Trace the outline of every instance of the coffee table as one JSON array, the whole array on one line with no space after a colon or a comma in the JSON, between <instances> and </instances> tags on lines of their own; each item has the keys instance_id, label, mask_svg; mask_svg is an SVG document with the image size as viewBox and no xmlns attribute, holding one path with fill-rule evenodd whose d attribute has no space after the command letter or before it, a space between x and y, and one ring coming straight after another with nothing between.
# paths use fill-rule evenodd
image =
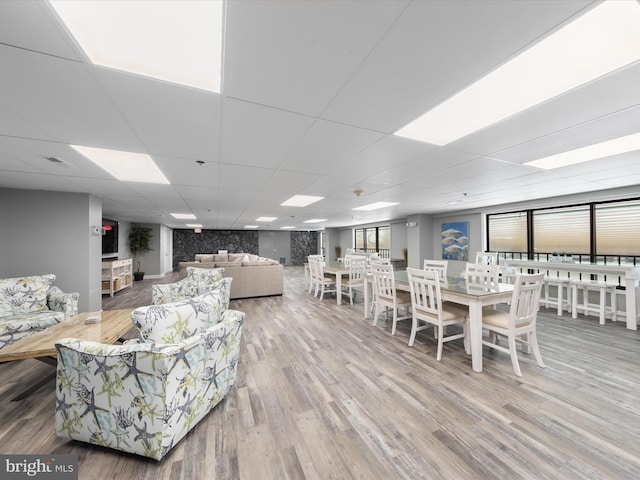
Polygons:
<instances>
[{"instance_id":1,"label":"coffee table","mask_svg":"<svg viewBox=\"0 0 640 480\"><path fill-rule=\"evenodd\" d=\"M73 337L103 343L113 344L134 327L131 318L131 309L126 310L114 310L82 313L68 320L22 338L16 342L0 349L0 362L6 362L34 358L55 366L57 362L57 351L54 344L62 338ZM55 370L12 399L12 401L22 400L51 380L55 375ZM101 322L92 324L85 324L87 317L101 317Z\"/></svg>"},{"instance_id":2,"label":"coffee table","mask_svg":"<svg viewBox=\"0 0 640 480\"><path fill-rule=\"evenodd\" d=\"M22 338L16 342L0 349L0 362L6 362L31 358L35 358L46 362L55 364L57 354L55 343L62 338L73 337L96 342L113 344L134 327L131 318L131 309L124 310L113 310L82 313L68 320ZM97 317L101 317L100 323L86 324L85 320L89 317Z\"/></svg>"}]
</instances>

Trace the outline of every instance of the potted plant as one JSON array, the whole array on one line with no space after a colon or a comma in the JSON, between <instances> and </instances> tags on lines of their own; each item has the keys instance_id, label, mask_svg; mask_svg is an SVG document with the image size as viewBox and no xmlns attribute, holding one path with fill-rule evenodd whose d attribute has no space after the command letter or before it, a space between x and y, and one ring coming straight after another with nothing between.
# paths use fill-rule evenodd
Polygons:
<instances>
[{"instance_id":1,"label":"potted plant","mask_svg":"<svg viewBox=\"0 0 640 480\"><path fill-rule=\"evenodd\" d=\"M136 270L134 273L134 279L137 281L142 280L145 273L140 271L141 264L140 259L141 255L152 251L151 245L152 233L152 228L143 226L143 225L132 223L129 237L130 251L136 256Z\"/></svg>"}]
</instances>

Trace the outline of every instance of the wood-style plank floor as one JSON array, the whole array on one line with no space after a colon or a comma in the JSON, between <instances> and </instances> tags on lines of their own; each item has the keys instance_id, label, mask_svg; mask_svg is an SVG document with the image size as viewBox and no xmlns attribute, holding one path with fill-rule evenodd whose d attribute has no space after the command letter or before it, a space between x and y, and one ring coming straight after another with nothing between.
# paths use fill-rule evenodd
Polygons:
<instances>
[{"instance_id":1,"label":"wood-style plank floor","mask_svg":"<svg viewBox=\"0 0 640 480\"><path fill-rule=\"evenodd\" d=\"M284 296L232 301L232 307L247 313L237 383L228 397L218 406L160 462L55 437L54 428L54 367L32 359L0 365L0 453L65 453L78 455L80 479L298 479L629 479L640 478L640 331L628 331L622 322L600 326L596 317L557 317L553 310L542 309L539 318L539 338L546 369L538 368L532 356L520 355L523 378L514 376L508 355L484 347L484 373L474 373L460 340L445 344L442 362L435 361L436 344L430 331L419 333L414 347L407 347L409 324L403 323L392 337L388 323L374 327L363 318L361 296L354 305L337 306L332 295L322 301L304 292L302 267L286 267ZM103 297L103 309L130 308L149 303L152 280L145 280L111 298ZM44 385L22 401L11 401L16 393L41 380ZM162 283L176 280L172 273Z\"/></svg>"}]
</instances>

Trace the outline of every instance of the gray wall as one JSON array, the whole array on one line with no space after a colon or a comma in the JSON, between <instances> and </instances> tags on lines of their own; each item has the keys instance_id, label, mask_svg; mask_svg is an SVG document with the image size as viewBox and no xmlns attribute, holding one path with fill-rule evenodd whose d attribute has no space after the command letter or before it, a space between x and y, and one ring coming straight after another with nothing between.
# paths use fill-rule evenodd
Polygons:
<instances>
[{"instance_id":1,"label":"gray wall","mask_svg":"<svg viewBox=\"0 0 640 480\"><path fill-rule=\"evenodd\" d=\"M100 226L102 215L101 202L94 196L87 194L8 189L0 189L0 273L0 278L4 278L51 273L56 275L55 284L66 292L80 292L79 311L96 311L101 309L100 279L101 275L101 236L92 233L91 226Z\"/></svg>"}]
</instances>

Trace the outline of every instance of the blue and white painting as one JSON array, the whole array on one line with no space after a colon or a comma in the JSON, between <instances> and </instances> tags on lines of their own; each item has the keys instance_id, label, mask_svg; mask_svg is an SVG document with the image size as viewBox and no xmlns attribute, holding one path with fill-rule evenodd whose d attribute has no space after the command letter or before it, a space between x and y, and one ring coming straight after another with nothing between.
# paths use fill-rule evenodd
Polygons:
<instances>
[{"instance_id":1,"label":"blue and white painting","mask_svg":"<svg viewBox=\"0 0 640 480\"><path fill-rule=\"evenodd\" d=\"M455 222L442 224L441 236L442 250L442 259L447 260L468 261L469 256L468 251L468 246L469 240L468 236L469 222Z\"/></svg>"}]
</instances>

